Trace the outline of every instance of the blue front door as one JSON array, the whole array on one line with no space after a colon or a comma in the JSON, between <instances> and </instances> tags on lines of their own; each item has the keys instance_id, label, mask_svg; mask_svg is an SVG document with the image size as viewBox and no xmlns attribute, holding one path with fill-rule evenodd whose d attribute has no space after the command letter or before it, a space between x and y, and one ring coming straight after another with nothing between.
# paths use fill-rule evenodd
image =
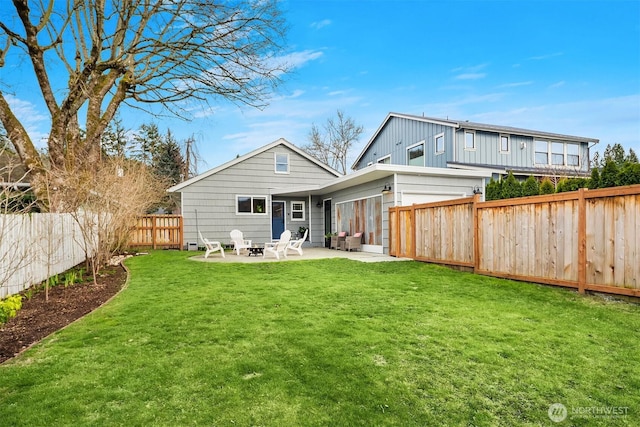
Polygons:
<instances>
[{"instance_id":1,"label":"blue front door","mask_svg":"<svg viewBox=\"0 0 640 427\"><path fill-rule=\"evenodd\" d=\"M280 235L285 229L285 202L279 201L272 201L272 237L274 239L279 239Z\"/></svg>"}]
</instances>

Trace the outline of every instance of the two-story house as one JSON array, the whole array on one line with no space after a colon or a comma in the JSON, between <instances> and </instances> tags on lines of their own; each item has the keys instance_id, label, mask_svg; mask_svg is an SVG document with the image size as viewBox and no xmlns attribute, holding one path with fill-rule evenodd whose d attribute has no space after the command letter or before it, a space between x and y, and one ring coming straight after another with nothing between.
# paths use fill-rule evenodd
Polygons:
<instances>
[{"instance_id":1,"label":"two-story house","mask_svg":"<svg viewBox=\"0 0 640 427\"><path fill-rule=\"evenodd\" d=\"M598 139L545 132L511 127L393 113L389 113L356 160L352 169L359 170L376 163L490 171L495 179L511 171L522 180L530 175L558 177L586 176L590 173L589 148L599 142Z\"/></svg>"}]
</instances>

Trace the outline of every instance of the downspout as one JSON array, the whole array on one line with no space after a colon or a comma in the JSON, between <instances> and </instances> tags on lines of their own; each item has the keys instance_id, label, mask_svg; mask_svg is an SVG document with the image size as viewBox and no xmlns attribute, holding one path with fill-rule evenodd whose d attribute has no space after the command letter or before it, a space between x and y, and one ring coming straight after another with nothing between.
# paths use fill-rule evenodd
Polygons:
<instances>
[{"instance_id":1,"label":"downspout","mask_svg":"<svg viewBox=\"0 0 640 427\"><path fill-rule=\"evenodd\" d=\"M312 218L312 196L310 193L308 196L308 209L309 213L308 218L308 228L309 232L308 233L308 238L311 245L313 243L311 230Z\"/></svg>"},{"instance_id":2,"label":"downspout","mask_svg":"<svg viewBox=\"0 0 640 427\"><path fill-rule=\"evenodd\" d=\"M393 180L393 188L395 189L394 194L394 207L398 206L398 184L397 173L394 173Z\"/></svg>"}]
</instances>

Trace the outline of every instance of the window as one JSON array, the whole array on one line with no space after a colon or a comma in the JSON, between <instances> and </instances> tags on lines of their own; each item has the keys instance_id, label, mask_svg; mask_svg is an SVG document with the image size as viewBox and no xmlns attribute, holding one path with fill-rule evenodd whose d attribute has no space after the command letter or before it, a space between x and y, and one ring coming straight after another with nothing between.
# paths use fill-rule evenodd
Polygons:
<instances>
[{"instance_id":1,"label":"window","mask_svg":"<svg viewBox=\"0 0 640 427\"><path fill-rule=\"evenodd\" d=\"M406 164L416 166L425 166L424 149L424 141L407 148L408 160Z\"/></svg>"},{"instance_id":2,"label":"window","mask_svg":"<svg viewBox=\"0 0 640 427\"><path fill-rule=\"evenodd\" d=\"M377 163L384 164L390 164L391 162L391 157L392 156L388 155L379 159L378 159Z\"/></svg>"},{"instance_id":3,"label":"window","mask_svg":"<svg viewBox=\"0 0 640 427\"><path fill-rule=\"evenodd\" d=\"M289 172L289 154L287 153L275 153L275 173L286 174L290 173Z\"/></svg>"},{"instance_id":4,"label":"window","mask_svg":"<svg viewBox=\"0 0 640 427\"><path fill-rule=\"evenodd\" d=\"M510 150L510 139L509 135L500 135L500 151L503 153L508 153Z\"/></svg>"},{"instance_id":5,"label":"window","mask_svg":"<svg viewBox=\"0 0 640 427\"><path fill-rule=\"evenodd\" d=\"M469 131L465 131L465 150L473 150L476 148L475 145L475 132Z\"/></svg>"},{"instance_id":6,"label":"window","mask_svg":"<svg viewBox=\"0 0 640 427\"><path fill-rule=\"evenodd\" d=\"M444 153L445 149L444 144L444 134L440 134L435 136L435 152L436 154L440 153Z\"/></svg>"},{"instance_id":7,"label":"window","mask_svg":"<svg viewBox=\"0 0 640 427\"><path fill-rule=\"evenodd\" d=\"M552 155L551 153L552 164L555 165L563 165L565 164L564 159L564 144L560 142L552 142L551 145L551 149Z\"/></svg>"},{"instance_id":8,"label":"window","mask_svg":"<svg viewBox=\"0 0 640 427\"><path fill-rule=\"evenodd\" d=\"M236 196L237 202L237 210L236 214L247 214L249 215L254 214L259 215L263 215L267 214L266 203L267 198L263 196Z\"/></svg>"},{"instance_id":9,"label":"window","mask_svg":"<svg viewBox=\"0 0 640 427\"><path fill-rule=\"evenodd\" d=\"M535 163L543 165L564 166L571 166L575 167L580 166L580 144L569 143L558 141L551 141L535 140Z\"/></svg>"},{"instance_id":10,"label":"window","mask_svg":"<svg viewBox=\"0 0 640 427\"><path fill-rule=\"evenodd\" d=\"M535 143L535 164L542 164L546 165L549 164L549 155L548 157L549 149L548 142L544 141L536 140Z\"/></svg>"},{"instance_id":11,"label":"window","mask_svg":"<svg viewBox=\"0 0 640 427\"><path fill-rule=\"evenodd\" d=\"M567 144L566 149L567 147L567 165L570 166L578 166L580 165L579 146L578 144Z\"/></svg>"},{"instance_id":12,"label":"window","mask_svg":"<svg viewBox=\"0 0 640 427\"><path fill-rule=\"evenodd\" d=\"M292 221L304 221L305 219L305 204L304 202L296 201L292 201L291 204L291 215Z\"/></svg>"}]
</instances>

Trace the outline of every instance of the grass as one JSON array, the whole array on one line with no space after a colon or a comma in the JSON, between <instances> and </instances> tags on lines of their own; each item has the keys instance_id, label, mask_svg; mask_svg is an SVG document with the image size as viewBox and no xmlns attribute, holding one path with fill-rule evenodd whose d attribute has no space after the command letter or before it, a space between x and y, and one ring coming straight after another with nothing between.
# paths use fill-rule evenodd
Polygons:
<instances>
[{"instance_id":1,"label":"grass","mask_svg":"<svg viewBox=\"0 0 640 427\"><path fill-rule=\"evenodd\" d=\"M640 421L640 306L578 295L567 290L483 277L414 262L366 264L343 259L257 264L219 264L188 261L189 253L159 252L129 260L132 275L129 287L110 303L0 368L0 425L241 425L292 426L556 425L547 416L551 403L564 403L570 419L558 425L638 425ZM584 412L612 408L626 408L623 415L603 417Z\"/></svg>"}]
</instances>

